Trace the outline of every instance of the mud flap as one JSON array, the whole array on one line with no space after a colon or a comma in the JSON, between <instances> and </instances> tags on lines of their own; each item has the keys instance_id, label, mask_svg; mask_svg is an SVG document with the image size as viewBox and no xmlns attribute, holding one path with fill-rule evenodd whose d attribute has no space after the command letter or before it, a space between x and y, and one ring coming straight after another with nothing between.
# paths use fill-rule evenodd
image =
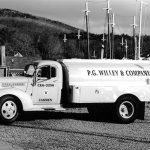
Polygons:
<instances>
[{"instance_id":1,"label":"mud flap","mask_svg":"<svg viewBox=\"0 0 150 150\"><path fill-rule=\"evenodd\" d=\"M137 109L139 110L138 114L137 119L144 120L145 116L145 102L142 102L138 105L141 106Z\"/></svg>"}]
</instances>

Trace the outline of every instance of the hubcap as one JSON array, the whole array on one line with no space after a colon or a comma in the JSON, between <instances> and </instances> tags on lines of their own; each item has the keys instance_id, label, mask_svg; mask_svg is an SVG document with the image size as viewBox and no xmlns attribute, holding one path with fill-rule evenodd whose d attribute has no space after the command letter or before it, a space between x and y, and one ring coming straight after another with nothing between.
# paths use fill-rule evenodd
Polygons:
<instances>
[{"instance_id":1,"label":"hubcap","mask_svg":"<svg viewBox=\"0 0 150 150\"><path fill-rule=\"evenodd\" d=\"M124 101L120 106L119 108L119 112L121 116L125 119L127 119L131 118L134 113L134 107L132 103L128 101Z\"/></svg>"},{"instance_id":2,"label":"hubcap","mask_svg":"<svg viewBox=\"0 0 150 150\"><path fill-rule=\"evenodd\" d=\"M15 116L17 112L17 108L16 104L12 101L6 101L2 106L2 111L1 109L3 117L7 119L11 119Z\"/></svg>"}]
</instances>

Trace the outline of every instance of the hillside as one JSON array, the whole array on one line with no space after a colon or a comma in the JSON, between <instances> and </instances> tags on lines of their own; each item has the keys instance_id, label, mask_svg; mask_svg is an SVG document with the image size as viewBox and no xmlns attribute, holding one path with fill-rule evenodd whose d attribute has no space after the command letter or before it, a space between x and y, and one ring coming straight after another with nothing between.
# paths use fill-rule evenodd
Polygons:
<instances>
[{"instance_id":1,"label":"hillside","mask_svg":"<svg viewBox=\"0 0 150 150\"><path fill-rule=\"evenodd\" d=\"M23 56L34 56L39 55L44 59L50 58L51 59L55 59L62 58L64 51L63 39L63 35L66 34L77 33L78 29L60 22L40 17L31 15L32 14L23 13L15 10L5 9L0 9L0 43L6 45L6 54L9 56L13 56L16 52L20 52Z\"/></svg>"},{"instance_id":2,"label":"hillside","mask_svg":"<svg viewBox=\"0 0 150 150\"><path fill-rule=\"evenodd\" d=\"M4 19L9 18L10 20L10 18L15 20L19 22L20 21L33 22L33 21L38 25L44 25L49 27L53 29L51 30L57 30L57 32L64 32L68 33L72 32L76 32L77 29L73 27L66 24L62 23L61 22L52 20L46 18L30 15L32 14L23 13L15 10L5 9L0 9L0 18L2 19L6 18Z\"/></svg>"}]
</instances>

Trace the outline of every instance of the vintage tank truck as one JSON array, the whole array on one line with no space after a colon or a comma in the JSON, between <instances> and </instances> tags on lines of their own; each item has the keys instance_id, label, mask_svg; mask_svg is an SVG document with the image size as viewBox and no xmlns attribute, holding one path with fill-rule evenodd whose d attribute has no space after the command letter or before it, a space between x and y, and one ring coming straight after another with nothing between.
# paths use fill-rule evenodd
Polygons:
<instances>
[{"instance_id":1,"label":"vintage tank truck","mask_svg":"<svg viewBox=\"0 0 150 150\"><path fill-rule=\"evenodd\" d=\"M67 108L78 107L87 107L90 115L96 115L98 118L105 114L106 111L112 110L116 118L122 123L128 123L132 122L136 119L144 119L145 103L150 101L150 61L122 60L92 60L70 59L65 59L60 61L54 61L46 60L36 61L26 66L24 72L24 76L18 77L0 77L0 121L3 123L11 123L16 120L23 111L42 111L57 110L62 111Z\"/></svg>"}]
</instances>

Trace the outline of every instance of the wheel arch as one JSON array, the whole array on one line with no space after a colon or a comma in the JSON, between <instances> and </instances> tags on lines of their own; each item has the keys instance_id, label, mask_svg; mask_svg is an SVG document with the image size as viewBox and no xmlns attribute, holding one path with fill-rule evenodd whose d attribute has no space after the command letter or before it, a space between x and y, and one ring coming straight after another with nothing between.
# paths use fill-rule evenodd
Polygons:
<instances>
[{"instance_id":1,"label":"wheel arch","mask_svg":"<svg viewBox=\"0 0 150 150\"><path fill-rule=\"evenodd\" d=\"M140 102L139 98L133 94L128 93L126 94L120 95L117 99L115 103L119 102L118 101L124 97L132 97L133 99L134 100L138 102Z\"/></svg>"},{"instance_id":2,"label":"wheel arch","mask_svg":"<svg viewBox=\"0 0 150 150\"><path fill-rule=\"evenodd\" d=\"M7 95L12 96L15 98L16 98L16 99L18 103L20 107L21 105L22 110L25 111L29 111L33 109L33 102L31 96L25 92L14 88L10 89L4 89L0 90L0 99L4 96L9 96Z\"/></svg>"}]
</instances>

